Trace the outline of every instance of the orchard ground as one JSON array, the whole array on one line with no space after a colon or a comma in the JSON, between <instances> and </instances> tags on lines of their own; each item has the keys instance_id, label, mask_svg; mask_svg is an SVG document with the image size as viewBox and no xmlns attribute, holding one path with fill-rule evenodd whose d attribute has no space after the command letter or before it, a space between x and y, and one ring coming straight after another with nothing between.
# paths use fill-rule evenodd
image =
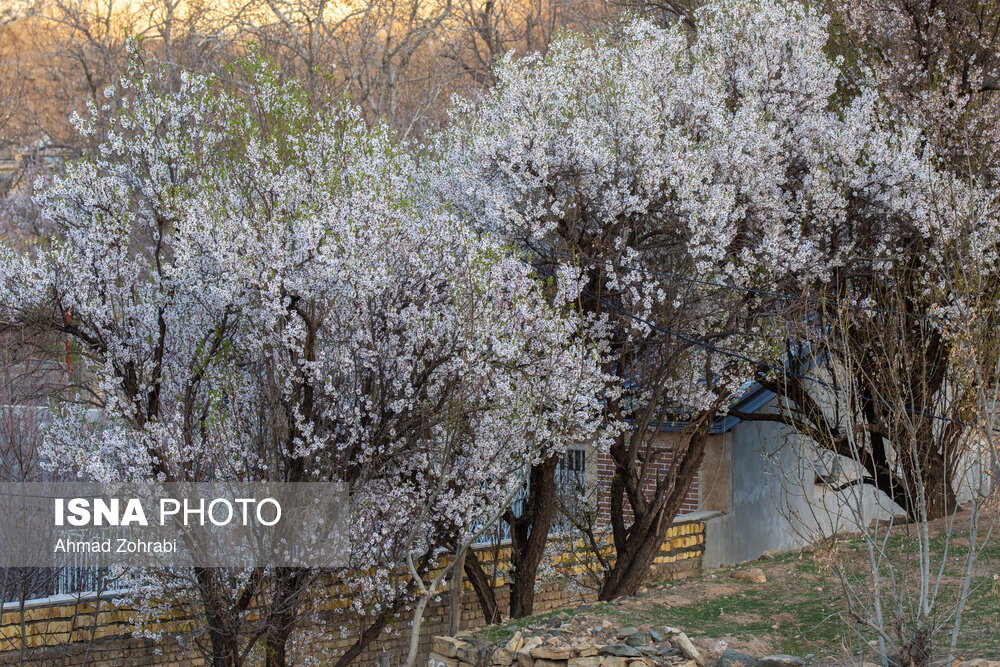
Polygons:
<instances>
[{"instance_id":1,"label":"orchard ground","mask_svg":"<svg viewBox=\"0 0 1000 667\"><path fill-rule=\"evenodd\" d=\"M481 637L501 644L518 629L533 635L591 636L606 641L624 628L660 631L666 625L685 631L703 652L718 654L723 646L758 656L780 653L812 658L812 664L839 664L849 655L858 656L861 642L874 639L872 632L852 630L844 594L834 563L839 562L850 579L864 584L868 560L862 539L846 535L802 552L767 557L735 567L707 572L696 578L651 585L634 597L586 605L522 619L481 631ZM995 528L977 564L977 580L964 613L956 657L1000 659L1000 536ZM944 598L955 600L968 557L969 541L957 529L947 549L947 561L941 587ZM916 549L903 533L909 526L900 526L887 545L895 564L916 557ZM931 542L935 563L940 564L946 545L944 519L931 524ZM980 521L981 537L990 523L997 524L997 513ZM938 636L945 652L951 629L944 629ZM954 526L968 525L967 516L960 512ZM767 581L759 582L761 571Z\"/></svg>"}]
</instances>

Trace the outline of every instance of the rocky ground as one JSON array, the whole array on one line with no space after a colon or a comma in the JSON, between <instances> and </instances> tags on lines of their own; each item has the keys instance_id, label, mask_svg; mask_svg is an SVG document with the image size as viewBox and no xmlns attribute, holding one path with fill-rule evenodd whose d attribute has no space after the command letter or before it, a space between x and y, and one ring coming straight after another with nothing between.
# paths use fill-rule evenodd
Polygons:
<instances>
[{"instance_id":1,"label":"rocky ground","mask_svg":"<svg viewBox=\"0 0 1000 667\"><path fill-rule=\"evenodd\" d=\"M568 636L559 628L550 628L546 636L526 635L517 630L508 641L500 646L481 639L462 637L435 637L429 667L567 667L705 667L710 664L719 667L803 667L813 656L800 657L780 654L757 657L728 647L725 641L717 641L710 647L699 647L680 629L668 626L658 629L642 629L635 627L609 629L610 624L607 620L579 636ZM996 663L969 667L1000 667L1000 663Z\"/></svg>"},{"instance_id":2,"label":"rocky ground","mask_svg":"<svg viewBox=\"0 0 1000 667\"><path fill-rule=\"evenodd\" d=\"M490 646L501 648L488 664L498 667L596 667L665 667L674 665L736 667L780 667L855 664L872 659L871 639L851 628L840 583L831 564L834 556L826 547L793 554L770 554L755 562L703 574L697 578L651 585L635 596L609 602L589 603L488 628L463 639L465 658ZM995 538L981 554L978 582L966 608L957 655L966 667L1000 667L1000 539ZM946 569L963 567L969 550L958 540L951 540L946 559ZM836 558L854 559L863 570L862 550L856 541L844 540L836 544ZM456 662L442 667L460 667L457 663L477 664L461 657L438 652L438 656ZM533 664L541 659L558 664Z\"/></svg>"},{"instance_id":3,"label":"rocky ground","mask_svg":"<svg viewBox=\"0 0 1000 667\"><path fill-rule=\"evenodd\" d=\"M860 663L862 667L879 667L873 663L862 660L837 660L812 654L798 655L767 653L765 643L756 644L757 652L752 654L755 645L740 642L740 648L730 647L727 639L693 638L677 627L618 627L606 618L591 627L579 627L583 618L577 617L571 624L565 616L557 614L546 624L514 629L510 638L499 644L477 636L435 637L428 667L809 667L816 665ZM979 658L965 661L956 660L948 667L1000 667L1000 661Z\"/></svg>"}]
</instances>

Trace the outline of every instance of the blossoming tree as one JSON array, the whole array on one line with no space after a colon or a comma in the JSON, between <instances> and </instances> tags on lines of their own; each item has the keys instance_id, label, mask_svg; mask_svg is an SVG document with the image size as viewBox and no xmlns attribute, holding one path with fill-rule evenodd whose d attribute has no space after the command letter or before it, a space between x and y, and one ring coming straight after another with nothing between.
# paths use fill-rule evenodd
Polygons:
<instances>
[{"instance_id":1,"label":"blossoming tree","mask_svg":"<svg viewBox=\"0 0 1000 667\"><path fill-rule=\"evenodd\" d=\"M864 88L846 102L840 95L841 71L827 56L828 19L798 3L724 0L704 6L692 16L695 33L682 21L662 29L643 22L628 24L615 39L566 37L545 56L501 63L496 88L479 100L458 105L452 127L441 137L439 190L482 229L520 247L541 272L583 285L579 305L601 327L614 355L606 368L626 398L607 402L612 418L634 426L616 437L610 449L615 471L610 490L610 516L616 559L604 563L603 599L633 592L640 586L701 462L708 429L736 390L752 379L773 380L788 360L781 321L798 301L780 293L836 284L850 274L857 252L893 252L896 224L929 230L948 226L941 210L929 204L946 179L928 155L920 151L920 132L892 122L876 92ZM671 463L658 473L655 433L665 424L683 425ZM967 208L976 194L958 182L954 205ZM530 589L531 569L519 569L520 585ZM857 443L839 443L845 456Z\"/></svg>"},{"instance_id":2,"label":"blossoming tree","mask_svg":"<svg viewBox=\"0 0 1000 667\"><path fill-rule=\"evenodd\" d=\"M463 544L523 480L523 466L593 434L597 424L601 349L576 335L579 324L566 308L545 298L527 267L493 240L481 238L447 211L424 207L412 166L382 125L368 130L355 109L341 104L316 114L298 86L279 83L270 67L250 62L237 71L243 90L189 74L170 91L136 61L117 89L108 91L111 104L78 123L82 132L99 139L97 155L72 165L38 199L61 233L30 255L0 245L0 318L7 323L66 333L97 376L92 396L106 417L95 427L75 408L65 409L47 436L49 460L101 480L206 481L210 480L335 481L351 485L351 556L342 580L350 584L366 629L340 662L347 663L410 601L416 583L401 575L409 562L421 576L437 563L446 547ZM239 571L196 568L189 572L135 572L133 592L146 616L186 603L200 620L213 665L234 665L262 654L269 665L285 665L289 638L305 605L318 573L291 567Z\"/></svg>"},{"instance_id":3,"label":"blossoming tree","mask_svg":"<svg viewBox=\"0 0 1000 667\"><path fill-rule=\"evenodd\" d=\"M998 128L996 7L974 3L896 2L892 0L840 0L828 4L840 28L829 48L844 55L842 94L847 105L871 96L875 113L860 122L883 132L878 148L859 154L871 173L860 184L882 183L872 198L855 198L843 211L839 227L820 228L825 243L845 249L844 258L830 264L828 275L817 281L806 276L796 285L814 298L801 309L793 336L800 347L805 339L814 353L793 363L793 373L767 384L796 408L777 418L830 449L864 462L864 481L889 495L913 520L935 519L957 510L962 463L978 430L967 403L978 389L957 379L965 375L964 347L955 343L970 311L988 319L996 316L998 304L987 280L966 276L992 264L1000 248L999 205L996 195ZM844 390L831 398L829 388L802 377L813 367ZM856 133L861 125L855 120L844 132ZM977 347L988 349L994 344L981 339ZM844 374L844 366L854 366L859 372ZM905 328L897 318L906 312ZM983 387L997 384L991 377ZM836 407L823 409L832 399Z\"/></svg>"},{"instance_id":4,"label":"blossoming tree","mask_svg":"<svg viewBox=\"0 0 1000 667\"><path fill-rule=\"evenodd\" d=\"M943 164L962 173L972 173L989 180L995 179L1000 139L997 120L1000 104L997 92L1000 86L1000 8L991 3L968 0L939 3L929 1L909 2L902 0L833 0L826 5L840 28L835 48L845 56L852 79L876 85L899 118L908 118L934 138Z\"/></svg>"}]
</instances>

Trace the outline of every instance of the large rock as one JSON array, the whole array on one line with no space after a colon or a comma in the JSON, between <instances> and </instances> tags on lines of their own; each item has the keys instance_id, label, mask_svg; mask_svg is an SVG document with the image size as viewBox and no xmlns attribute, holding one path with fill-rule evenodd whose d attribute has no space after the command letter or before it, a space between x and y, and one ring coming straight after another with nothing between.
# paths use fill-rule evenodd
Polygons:
<instances>
[{"instance_id":1,"label":"large rock","mask_svg":"<svg viewBox=\"0 0 1000 667\"><path fill-rule=\"evenodd\" d=\"M757 660L751 655L732 649L726 649L720 656L717 663L717 667L755 667Z\"/></svg>"},{"instance_id":2,"label":"large rock","mask_svg":"<svg viewBox=\"0 0 1000 667\"><path fill-rule=\"evenodd\" d=\"M628 659L624 657L608 655L602 658L601 667L627 667Z\"/></svg>"},{"instance_id":3,"label":"large rock","mask_svg":"<svg viewBox=\"0 0 1000 667\"><path fill-rule=\"evenodd\" d=\"M695 661L699 665L704 665L705 661L698 650L690 640L685 633L681 632L672 638L673 642L689 660Z\"/></svg>"},{"instance_id":4,"label":"large rock","mask_svg":"<svg viewBox=\"0 0 1000 667\"><path fill-rule=\"evenodd\" d=\"M654 663L651 659L644 657L640 658L628 658L628 667L654 667Z\"/></svg>"},{"instance_id":5,"label":"large rock","mask_svg":"<svg viewBox=\"0 0 1000 667\"><path fill-rule=\"evenodd\" d=\"M459 647L465 643L452 637L440 636L435 636L432 640L432 652L445 657L456 658Z\"/></svg>"},{"instance_id":6,"label":"large rock","mask_svg":"<svg viewBox=\"0 0 1000 667\"><path fill-rule=\"evenodd\" d=\"M534 667L567 667L567 661L561 660L537 659L534 663Z\"/></svg>"},{"instance_id":7,"label":"large rock","mask_svg":"<svg viewBox=\"0 0 1000 667\"><path fill-rule=\"evenodd\" d=\"M490 664L498 667L509 667L515 660L515 653L504 647L496 648L491 657Z\"/></svg>"},{"instance_id":8,"label":"large rock","mask_svg":"<svg viewBox=\"0 0 1000 667\"><path fill-rule=\"evenodd\" d=\"M589 644L582 644L574 647L573 652L575 657L589 657L598 656L600 646Z\"/></svg>"},{"instance_id":9,"label":"large rock","mask_svg":"<svg viewBox=\"0 0 1000 667\"><path fill-rule=\"evenodd\" d=\"M583 656L570 658L567 662L567 667L599 667L601 664L601 657L595 655L593 656Z\"/></svg>"},{"instance_id":10,"label":"large rock","mask_svg":"<svg viewBox=\"0 0 1000 667\"><path fill-rule=\"evenodd\" d=\"M795 656L783 654L776 654L761 658L757 663L757 667L800 667L805 664L805 660Z\"/></svg>"},{"instance_id":11,"label":"large rock","mask_svg":"<svg viewBox=\"0 0 1000 667\"><path fill-rule=\"evenodd\" d=\"M524 640L520 649L516 653L516 657L519 667L533 667L534 659L530 654L531 650L539 646L543 643L540 637L529 637Z\"/></svg>"},{"instance_id":12,"label":"large rock","mask_svg":"<svg viewBox=\"0 0 1000 667\"><path fill-rule=\"evenodd\" d=\"M524 640L521 632L517 631L504 646L509 652L515 653L522 648L524 644Z\"/></svg>"},{"instance_id":13,"label":"large rock","mask_svg":"<svg viewBox=\"0 0 1000 667\"><path fill-rule=\"evenodd\" d=\"M639 647L647 645L648 641L646 636L641 633L637 632L630 635L625 638L625 642L630 646L638 648Z\"/></svg>"},{"instance_id":14,"label":"large rock","mask_svg":"<svg viewBox=\"0 0 1000 667\"><path fill-rule=\"evenodd\" d=\"M642 657L642 655L637 649L626 644L615 644L609 644L599 649L599 654L603 656L609 656L627 658L635 658Z\"/></svg>"},{"instance_id":15,"label":"large rock","mask_svg":"<svg viewBox=\"0 0 1000 667\"><path fill-rule=\"evenodd\" d=\"M731 577L738 580L748 581L756 583L766 583L767 581L766 577L762 569L758 568L751 568L747 570L739 570L732 572Z\"/></svg>"},{"instance_id":16,"label":"large rock","mask_svg":"<svg viewBox=\"0 0 1000 667\"><path fill-rule=\"evenodd\" d=\"M529 653L533 649L543 644L543 640L539 637L533 636L525 638L522 644L521 648L518 649L518 653L522 652Z\"/></svg>"},{"instance_id":17,"label":"large rock","mask_svg":"<svg viewBox=\"0 0 1000 667\"><path fill-rule=\"evenodd\" d=\"M488 658L490 654L497 648L484 642L475 644L466 642L458 647L456 658L461 662L473 665L477 665L483 662L489 661L482 658Z\"/></svg>"},{"instance_id":18,"label":"large rock","mask_svg":"<svg viewBox=\"0 0 1000 667\"><path fill-rule=\"evenodd\" d=\"M530 649L530 655L537 660L568 660L572 655L572 648L568 646L543 645Z\"/></svg>"},{"instance_id":19,"label":"large rock","mask_svg":"<svg viewBox=\"0 0 1000 667\"><path fill-rule=\"evenodd\" d=\"M631 635L635 635L639 632L638 628L634 627L628 627L620 629L616 634L616 638L623 639Z\"/></svg>"}]
</instances>

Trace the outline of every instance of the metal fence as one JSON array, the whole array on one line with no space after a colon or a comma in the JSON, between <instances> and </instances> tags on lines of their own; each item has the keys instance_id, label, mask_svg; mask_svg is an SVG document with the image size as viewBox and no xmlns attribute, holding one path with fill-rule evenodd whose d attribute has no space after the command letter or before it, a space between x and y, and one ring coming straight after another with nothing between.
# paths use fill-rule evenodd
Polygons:
<instances>
[{"instance_id":1,"label":"metal fence","mask_svg":"<svg viewBox=\"0 0 1000 667\"><path fill-rule=\"evenodd\" d=\"M57 568L10 568L0 569L0 601L5 605L22 600L31 601L58 595L70 595L103 591L108 589L107 571L102 568L83 566Z\"/></svg>"},{"instance_id":2,"label":"metal fence","mask_svg":"<svg viewBox=\"0 0 1000 667\"><path fill-rule=\"evenodd\" d=\"M567 451L558 461L555 473L555 481L557 500L566 503L582 498L585 492L586 451L581 448L574 448ZM474 542L474 546L479 546L500 544L510 540L510 527L502 518L493 529L486 531ZM512 509L515 517L522 515L529 490L527 481L524 486L516 496L512 504ZM570 532L571 526L555 517L550 528L550 534L558 535Z\"/></svg>"}]
</instances>

